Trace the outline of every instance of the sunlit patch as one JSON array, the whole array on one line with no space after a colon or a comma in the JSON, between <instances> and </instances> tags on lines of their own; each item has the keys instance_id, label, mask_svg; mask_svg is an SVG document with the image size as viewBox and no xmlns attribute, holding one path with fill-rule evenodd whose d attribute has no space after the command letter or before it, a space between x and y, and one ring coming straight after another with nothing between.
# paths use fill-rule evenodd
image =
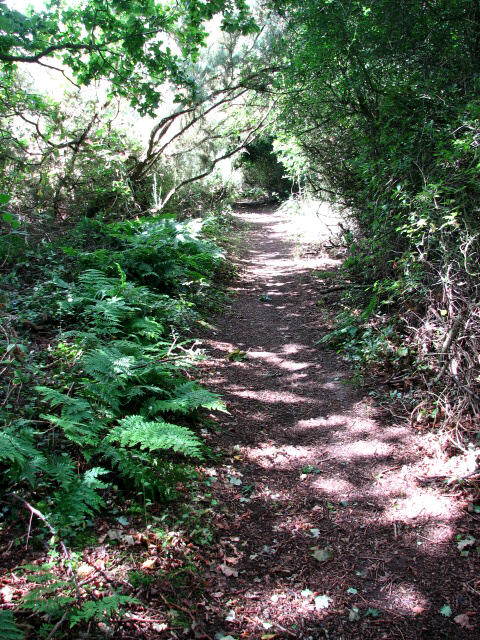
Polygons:
<instances>
[{"instance_id":1,"label":"sunlit patch","mask_svg":"<svg viewBox=\"0 0 480 640\"><path fill-rule=\"evenodd\" d=\"M405 520L437 518L448 519L453 518L459 515L459 510L448 497L428 492L418 491L412 495L394 501L385 513L385 518L391 521Z\"/></svg>"},{"instance_id":2,"label":"sunlit patch","mask_svg":"<svg viewBox=\"0 0 480 640\"><path fill-rule=\"evenodd\" d=\"M338 381L334 381L330 382L327 382L322 385L322 389L330 391L339 391L337 390L341 388L341 383Z\"/></svg>"},{"instance_id":3,"label":"sunlit patch","mask_svg":"<svg viewBox=\"0 0 480 640\"><path fill-rule=\"evenodd\" d=\"M366 419L362 418L360 419L356 419L351 423L348 430L357 434L361 433L364 434L370 433L378 430L378 426L373 421Z\"/></svg>"},{"instance_id":4,"label":"sunlit patch","mask_svg":"<svg viewBox=\"0 0 480 640\"><path fill-rule=\"evenodd\" d=\"M245 453L245 458L255 462L265 468L269 468L273 465L284 468L296 467L307 461L315 461L315 456L318 456L318 452L314 449L310 447L296 446L289 446L261 445L255 448L251 448Z\"/></svg>"},{"instance_id":5,"label":"sunlit patch","mask_svg":"<svg viewBox=\"0 0 480 640\"><path fill-rule=\"evenodd\" d=\"M327 427L337 427L344 426L346 421L345 415L337 414L333 414L327 417L321 416L303 420L299 420L296 425L295 430L303 430Z\"/></svg>"},{"instance_id":6,"label":"sunlit patch","mask_svg":"<svg viewBox=\"0 0 480 640\"><path fill-rule=\"evenodd\" d=\"M455 528L445 523L441 523L437 522L423 526L419 539L423 544L423 546L428 546L430 544L439 545L443 545L452 541L456 534Z\"/></svg>"},{"instance_id":7,"label":"sunlit patch","mask_svg":"<svg viewBox=\"0 0 480 640\"><path fill-rule=\"evenodd\" d=\"M303 362L294 362L286 360L284 358L273 352L263 351L249 351L248 354L249 359L260 359L267 363L289 371L298 371L313 366L313 363Z\"/></svg>"},{"instance_id":8,"label":"sunlit patch","mask_svg":"<svg viewBox=\"0 0 480 640\"><path fill-rule=\"evenodd\" d=\"M377 439L370 440L359 440L345 444L345 443L330 446L328 451L338 459L349 460L363 458L374 458L378 456L388 456L393 454L393 447Z\"/></svg>"},{"instance_id":9,"label":"sunlit patch","mask_svg":"<svg viewBox=\"0 0 480 640\"><path fill-rule=\"evenodd\" d=\"M294 343L290 343L285 345L282 347L282 352L286 354L295 354L299 352L303 347L300 345Z\"/></svg>"},{"instance_id":10,"label":"sunlit patch","mask_svg":"<svg viewBox=\"0 0 480 640\"><path fill-rule=\"evenodd\" d=\"M301 397L295 394L284 391L263 390L259 391L240 389L242 390L233 391L232 393L237 396L248 399L252 399L266 403L274 403L295 404L311 402L311 399Z\"/></svg>"},{"instance_id":11,"label":"sunlit patch","mask_svg":"<svg viewBox=\"0 0 480 640\"><path fill-rule=\"evenodd\" d=\"M334 496L343 497L351 493L354 489L353 485L346 480L336 477L322 477L316 476L311 479L310 485L312 488L322 492L330 496Z\"/></svg>"},{"instance_id":12,"label":"sunlit patch","mask_svg":"<svg viewBox=\"0 0 480 640\"><path fill-rule=\"evenodd\" d=\"M415 588L412 584L406 583L395 584L389 583L382 588L383 593L388 593L386 597L386 608L395 611L404 615L419 616L428 607L429 602L422 593Z\"/></svg>"}]
</instances>

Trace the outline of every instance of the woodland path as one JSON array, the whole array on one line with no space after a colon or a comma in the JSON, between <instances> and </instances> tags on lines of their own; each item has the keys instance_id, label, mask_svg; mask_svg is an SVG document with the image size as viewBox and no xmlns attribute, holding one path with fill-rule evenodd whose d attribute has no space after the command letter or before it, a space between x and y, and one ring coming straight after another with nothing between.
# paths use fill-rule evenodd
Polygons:
<instances>
[{"instance_id":1,"label":"woodland path","mask_svg":"<svg viewBox=\"0 0 480 640\"><path fill-rule=\"evenodd\" d=\"M335 354L315 344L325 330L317 303L321 282L311 274L312 268L326 268L324 259L296 256L294 239L288 236L288 218L266 207L236 212L250 226L231 307L216 325L216 332L206 339L207 360L202 364L203 383L224 396L230 415L220 417L218 441L225 457L221 466L211 470L214 495L224 510L218 521L218 562L210 564L210 586L204 603L206 628L211 637L258 638L341 639L389 638L394 639L478 638L479 573L472 558L459 556L456 535L468 536L468 526L476 524L455 492L428 477L436 472L424 438L406 427L384 419L369 397L349 384L350 375ZM237 349L247 355L237 362L227 357ZM445 604L452 609L449 618L440 613Z\"/></svg>"}]
</instances>

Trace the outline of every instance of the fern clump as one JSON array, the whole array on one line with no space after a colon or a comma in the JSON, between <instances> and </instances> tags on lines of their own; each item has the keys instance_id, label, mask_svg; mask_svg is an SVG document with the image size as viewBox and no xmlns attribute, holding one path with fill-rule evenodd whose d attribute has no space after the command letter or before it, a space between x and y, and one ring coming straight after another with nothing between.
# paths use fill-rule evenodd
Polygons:
<instances>
[{"instance_id":1,"label":"fern clump","mask_svg":"<svg viewBox=\"0 0 480 640\"><path fill-rule=\"evenodd\" d=\"M105 494L113 483L127 490L132 486L160 497L170 496L182 463L200 460L203 454L203 442L190 426L199 409L224 410L219 397L184 377L185 368L192 366L195 356L188 340L179 339L180 326L189 326L198 316L194 298L210 281L224 257L215 246L201 237L201 223L194 221L180 223L170 219L150 221L134 221L104 225L96 222L94 238L105 244L84 252L72 246L63 249L69 260L69 269L62 265L36 286L35 291L25 302L26 316L36 319L42 295L48 301L47 310L60 328L57 346L51 353L54 375L43 374L40 366L34 366L36 386L28 386L33 395L31 420L5 411L4 427L0 431L0 458L6 485L15 488L16 494L27 496L64 539L105 506Z\"/></svg>"}]
</instances>

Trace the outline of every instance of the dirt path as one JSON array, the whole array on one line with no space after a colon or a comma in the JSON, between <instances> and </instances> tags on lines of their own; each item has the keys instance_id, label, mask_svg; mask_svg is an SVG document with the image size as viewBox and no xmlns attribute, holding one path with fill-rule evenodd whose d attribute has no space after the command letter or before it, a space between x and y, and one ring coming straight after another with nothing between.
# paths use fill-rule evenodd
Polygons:
<instances>
[{"instance_id":1,"label":"dirt path","mask_svg":"<svg viewBox=\"0 0 480 640\"><path fill-rule=\"evenodd\" d=\"M457 533L464 539L478 523L454 493L426 479L424 442L407 428L383 421L370 401L348 383L349 373L334 355L315 344L323 330L317 304L319 283L311 274L312 262L294 256L294 241L285 237L289 222L279 213L261 209L238 214L252 226L232 307L217 325L216 335L207 342L208 359L203 366L205 383L224 397L231 415L221 419L220 446L227 456L224 466L212 470L214 493L225 511L217 524L220 528L218 563L211 566L212 587L206 602L207 625L212 638L302 638L359 639L370 638L415 639L478 637L479 574L472 558L459 555Z\"/></svg>"}]
</instances>

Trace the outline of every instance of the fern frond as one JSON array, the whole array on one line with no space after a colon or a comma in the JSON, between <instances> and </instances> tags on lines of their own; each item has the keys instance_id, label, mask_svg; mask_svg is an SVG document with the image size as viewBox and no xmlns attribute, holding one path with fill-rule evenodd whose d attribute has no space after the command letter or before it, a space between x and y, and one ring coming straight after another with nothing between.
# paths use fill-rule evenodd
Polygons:
<instances>
[{"instance_id":1,"label":"fern frond","mask_svg":"<svg viewBox=\"0 0 480 640\"><path fill-rule=\"evenodd\" d=\"M79 281L89 292L93 292L95 297L103 297L112 291L117 283L117 279L106 276L102 271L95 269L88 269L79 275Z\"/></svg>"},{"instance_id":2,"label":"fern frond","mask_svg":"<svg viewBox=\"0 0 480 640\"><path fill-rule=\"evenodd\" d=\"M35 388L49 405L53 408L60 406L63 408L63 415L67 416L78 422L90 420L94 417L94 412L89 402L85 398L72 396L61 392L53 388L41 386L36 386Z\"/></svg>"},{"instance_id":3,"label":"fern frond","mask_svg":"<svg viewBox=\"0 0 480 640\"><path fill-rule=\"evenodd\" d=\"M86 374L103 381L112 380L118 376L122 375L127 377L132 374L132 368L135 363L135 358L124 354L118 349L105 346L101 348L89 351L85 355L82 360L83 368Z\"/></svg>"},{"instance_id":4,"label":"fern frond","mask_svg":"<svg viewBox=\"0 0 480 640\"><path fill-rule=\"evenodd\" d=\"M23 467L28 459L35 458L39 453L34 444L36 433L33 429L25 428L20 428L15 424L3 428L0 432L0 460L9 460L13 463Z\"/></svg>"},{"instance_id":5,"label":"fern frond","mask_svg":"<svg viewBox=\"0 0 480 640\"><path fill-rule=\"evenodd\" d=\"M105 333L112 333L120 331L122 323L132 316L137 309L127 304L125 300L119 296L113 296L96 301L95 305L86 308L85 311L86 316L92 318L96 324L96 330Z\"/></svg>"},{"instance_id":6,"label":"fern frond","mask_svg":"<svg viewBox=\"0 0 480 640\"><path fill-rule=\"evenodd\" d=\"M136 318L130 323L129 328L132 332L132 334L144 337L152 340L156 338L160 338L164 331L163 325L156 321L150 318L144 317L140 318Z\"/></svg>"},{"instance_id":7,"label":"fern frond","mask_svg":"<svg viewBox=\"0 0 480 640\"><path fill-rule=\"evenodd\" d=\"M63 483L62 490L55 492L53 496L56 507L55 509L54 518L60 526L65 527L78 526L87 516L91 516L94 512L99 510L105 503L103 499L97 492L102 489L106 489L108 485L100 480L98 476L108 473L108 471L102 468L92 468L85 472L82 476L78 476L67 483Z\"/></svg>"},{"instance_id":8,"label":"fern frond","mask_svg":"<svg viewBox=\"0 0 480 640\"><path fill-rule=\"evenodd\" d=\"M2 640L23 640L25 636L24 637L24 633L15 623L13 612L9 610L0 610L0 626L1 636Z\"/></svg>"},{"instance_id":9,"label":"fern frond","mask_svg":"<svg viewBox=\"0 0 480 640\"><path fill-rule=\"evenodd\" d=\"M98 452L112 467L116 469L116 475L134 484L137 488L151 488L154 490L158 482L158 477L152 472L151 467L152 461L149 453L138 450L129 450L115 446L103 441L99 447Z\"/></svg>"},{"instance_id":10,"label":"fern frond","mask_svg":"<svg viewBox=\"0 0 480 640\"><path fill-rule=\"evenodd\" d=\"M52 455L47 458L43 468L44 472L51 478L57 482L61 487L69 487L76 477L76 464L67 453L63 453L60 455Z\"/></svg>"},{"instance_id":11,"label":"fern frond","mask_svg":"<svg viewBox=\"0 0 480 640\"><path fill-rule=\"evenodd\" d=\"M42 414L39 416L60 428L67 439L81 446L89 445L94 446L98 443L99 438L99 434L103 426L99 420L93 420L89 423L80 422L73 419L68 416L57 416L49 414Z\"/></svg>"},{"instance_id":12,"label":"fern frond","mask_svg":"<svg viewBox=\"0 0 480 640\"><path fill-rule=\"evenodd\" d=\"M192 382L188 382L176 388L171 398L166 400L156 400L151 403L148 408L150 414L156 414L162 412L170 412L183 414L187 414L199 408L205 408L211 410L217 410L226 412L226 407L218 395L207 390Z\"/></svg>"},{"instance_id":13,"label":"fern frond","mask_svg":"<svg viewBox=\"0 0 480 640\"><path fill-rule=\"evenodd\" d=\"M193 432L185 427L168 423L163 421L149 422L139 415L134 415L121 420L119 426L115 427L107 437L109 442L118 442L124 447L133 447L138 446L142 449L146 449L152 452L162 450L172 450L185 456L199 459L203 456L200 451L201 447L201 442Z\"/></svg>"},{"instance_id":14,"label":"fern frond","mask_svg":"<svg viewBox=\"0 0 480 640\"><path fill-rule=\"evenodd\" d=\"M84 603L81 608L72 613L70 617L70 628L83 621L87 622L93 619L101 621L109 618L116 613L120 613L120 609L121 605L133 603L138 603L138 599L128 596L115 593L110 596L106 596L98 600L89 600Z\"/></svg>"}]
</instances>

